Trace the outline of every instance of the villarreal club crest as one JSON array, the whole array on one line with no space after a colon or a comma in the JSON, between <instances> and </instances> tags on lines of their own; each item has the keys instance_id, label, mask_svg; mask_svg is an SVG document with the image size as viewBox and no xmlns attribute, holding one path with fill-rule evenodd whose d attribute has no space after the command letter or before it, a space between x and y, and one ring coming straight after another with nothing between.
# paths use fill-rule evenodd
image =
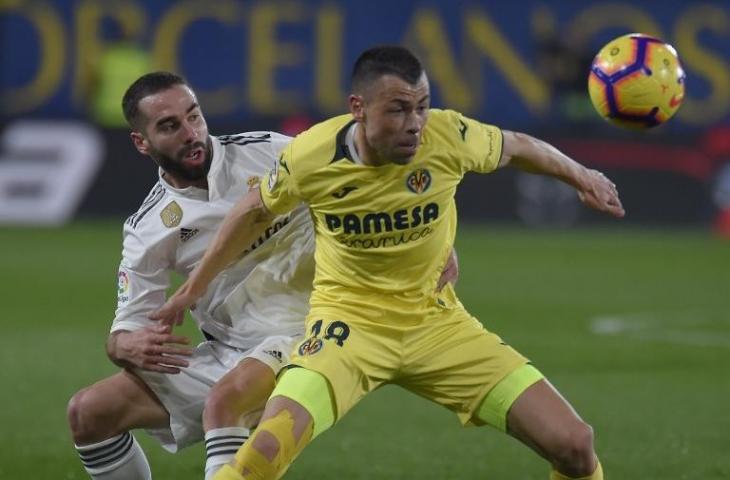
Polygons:
<instances>
[{"instance_id":1,"label":"villarreal club crest","mask_svg":"<svg viewBox=\"0 0 730 480\"><path fill-rule=\"evenodd\" d=\"M426 169L417 169L408 176L406 181L406 185L411 192L418 194L424 193L430 187L432 179L430 172Z\"/></svg>"}]
</instances>

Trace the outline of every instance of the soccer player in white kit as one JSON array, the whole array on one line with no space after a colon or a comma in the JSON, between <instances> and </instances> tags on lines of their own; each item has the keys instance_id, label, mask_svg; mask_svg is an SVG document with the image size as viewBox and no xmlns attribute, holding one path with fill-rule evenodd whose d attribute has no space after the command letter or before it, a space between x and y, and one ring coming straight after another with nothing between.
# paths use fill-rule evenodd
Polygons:
<instances>
[{"instance_id":1,"label":"soccer player in white kit","mask_svg":"<svg viewBox=\"0 0 730 480\"><path fill-rule=\"evenodd\" d=\"M228 461L247 437L274 385L277 371L287 363L289 351L303 331L312 286L314 241L311 223L306 207L273 219L263 235L250 245L242 258L217 278L192 314L207 341L194 348L186 346L190 341L147 317L164 303L172 271L185 276L193 270L229 209L261 180L290 138L273 132L255 132L219 137L210 136L194 92L181 77L163 71L142 76L126 91L123 106L136 148L159 164L159 179L139 209L124 224L122 259L118 274L118 305L107 344L109 358L124 369L76 393L69 403L68 418L76 447L87 472L94 479L151 479L147 458L129 430L143 427L171 452L206 438L206 479Z\"/></svg>"}]
</instances>

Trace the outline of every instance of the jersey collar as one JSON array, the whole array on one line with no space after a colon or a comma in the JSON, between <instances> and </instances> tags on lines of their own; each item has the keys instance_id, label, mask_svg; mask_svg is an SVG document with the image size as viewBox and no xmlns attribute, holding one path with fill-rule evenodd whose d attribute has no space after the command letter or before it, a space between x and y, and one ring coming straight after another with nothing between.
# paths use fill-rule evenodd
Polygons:
<instances>
[{"instance_id":1,"label":"jersey collar","mask_svg":"<svg viewBox=\"0 0 730 480\"><path fill-rule=\"evenodd\" d=\"M334 156L330 163L345 159L355 163L347 141L348 133L353 125L357 122L353 119L339 130L336 136L336 146Z\"/></svg>"}]
</instances>

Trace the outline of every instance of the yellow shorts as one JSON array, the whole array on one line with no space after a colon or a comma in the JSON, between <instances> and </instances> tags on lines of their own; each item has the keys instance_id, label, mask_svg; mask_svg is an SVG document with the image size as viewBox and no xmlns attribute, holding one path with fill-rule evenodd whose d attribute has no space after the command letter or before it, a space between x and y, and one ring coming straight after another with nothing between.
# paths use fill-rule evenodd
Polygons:
<instances>
[{"instance_id":1,"label":"yellow shorts","mask_svg":"<svg viewBox=\"0 0 730 480\"><path fill-rule=\"evenodd\" d=\"M527 359L502 341L500 337L486 330L480 322L467 313L450 290L438 298L434 297L427 306L379 300L375 297L361 301L348 301L344 298L338 303L328 302L328 307L314 302L307 319L305 339L295 347L289 364L303 367L320 373L329 381L335 401L335 417L339 419L365 395L386 383L396 384L418 395L452 410L464 425L473 422L473 417L487 393L504 377L526 363Z\"/></svg>"}]
</instances>

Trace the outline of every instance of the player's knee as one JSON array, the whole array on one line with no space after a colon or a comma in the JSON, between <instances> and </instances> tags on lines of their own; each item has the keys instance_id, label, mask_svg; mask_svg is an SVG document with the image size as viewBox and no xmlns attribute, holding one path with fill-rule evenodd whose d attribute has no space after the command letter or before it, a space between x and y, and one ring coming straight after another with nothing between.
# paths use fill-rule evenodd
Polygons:
<instances>
[{"instance_id":1,"label":"player's knee","mask_svg":"<svg viewBox=\"0 0 730 480\"><path fill-rule=\"evenodd\" d=\"M563 432L555 450L553 462L560 472L581 476L591 475L595 467L595 454L593 444L593 430L591 426L583 422L577 422Z\"/></svg>"},{"instance_id":2,"label":"player's knee","mask_svg":"<svg viewBox=\"0 0 730 480\"><path fill-rule=\"evenodd\" d=\"M277 469L289 463L304 447L312 439L312 418L305 408L293 400L283 397L274 397L269 404L270 415L261 422L250 440L252 448L265 458L268 463L274 465Z\"/></svg>"},{"instance_id":3,"label":"player's knee","mask_svg":"<svg viewBox=\"0 0 730 480\"><path fill-rule=\"evenodd\" d=\"M69 401L67 408L67 417L74 442L78 445L92 443L105 439L100 431L101 423L95 420L99 419L98 412L98 403L92 387L88 387L76 393Z\"/></svg>"},{"instance_id":4,"label":"player's knee","mask_svg":"<svg viewBox=\"0 0 730 480\"><path fill-rule=\"evenodd\" d=\"M246 412L239 412L234 408L236 401L236 395L245 395L245 392L241 391L230 385L216 385L209 393L206 397L203 416L207 424L211 424L215 428L229 425L231 420L236 420L239 416Z\"/></svg>"}]
</instances>

